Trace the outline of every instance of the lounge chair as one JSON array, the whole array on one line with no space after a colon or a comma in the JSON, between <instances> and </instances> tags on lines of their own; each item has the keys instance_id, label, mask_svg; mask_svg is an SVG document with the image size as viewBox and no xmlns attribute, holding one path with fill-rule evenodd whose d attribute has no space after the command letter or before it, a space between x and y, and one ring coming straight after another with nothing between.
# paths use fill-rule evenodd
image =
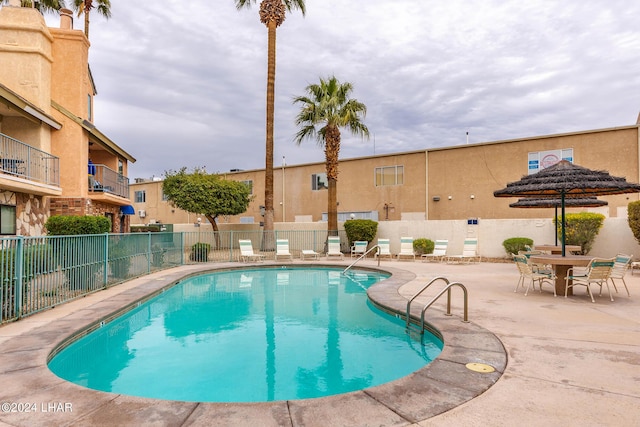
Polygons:
<instances>
[{"instance_id":1,"label":"lounge chair","mask_svg":"<svg viewBox=\"0 0 640 427\"><path fill-rule=\"evenodd\" d=\"M401 241L400 252L398 253L396 258L399 260L403 257L407 257L415 260L415 253L413 247L413 237L401 237Z\"/></svg>"},{"instance_id":2,"label":"lounge chair","mask_svg":"<svg viewBox=\"0 0 640 427\"><path fill-rule=\"evenodd\" d=\"M254 253L252 245L251 240L239 240L240 251L239 260L243 262L252 261L263 261L266 255Z\"/></svg>"},{"instance_id":3,"label":"lounge chair","mask_svg":"<svg viewBox=\"0 0 640 427\"><path fill-rule=\"evenodd\" d=\"M289 260L289 261L293 261L293 257L289 250L289 243L288 239L277 239L276 242L276 249L275 258L276 262L280 257L283 257Z\"/></svg>"},{"instance_id":4,"label":"lounge chair","mask_svg":"<svg viewBox=\"0 0 640 427\"><path fill-rule=\"evenodd\" d=\"M308 259L317 260L319 259L319 253L314 251L315 250L302 250L300 256L301 260L303 260L303 261Z\"/></svg>"},{"instance_id":5,"label":"lounge chair","mask_svg":"<svg viewBox=\"0 0 640 427\"><path fill-rule=\"evenodd\" d=\"M463 253L458 255L450 255L446 258L448 263L469 263L476 258L479 263L480 257L477 252L477 248L478 242L477 238L466 238L464 242Z\"/></svg>"},{"instance_id":6,"label":"lounge chair","mask_svg":"<svg viewBox=\"0 0 640 427\"><path fill-rule=\"evenodd\" d=\"M553 287L554 293L554 297L557 296L555 286L555 275L552 271L543 273L534 271L528 259L525 255L520 254L516 255L512 255L520 274L520 278L513 292L517 292L520 286L524 287L525 280L528 280L524 295L527 297L530 285L535 291L535 285L537 282L540 292L542 292L542 283L548 283Z\"/></svg>"},{"instance_id":7,"label":"lounge chair","mask_svg":"<svg viewBox=\"0 0 640 427\"><path fill-rule=\"evenodd\" d=\"M338 257L342 260L345 258L341 251L341 244L339 236L329 236L327 239L327 247L328 247L326 255L327 259L334 257Z\"/></svg>"},{"instance_id":8,"label":"lounge chair","mask_svg":"<svg viewBox=\"0 0 640 427\"><path fill-rule=\"evenodd\" d=\"M615 260L613 268L609 277L617 294L618 291L615 282L616 279L621 280L627 292L628 296L630 296L629 290L624 279L625 274L630 267L632 260L632 256L623 254L616 254Z\"/></svg>"},{"instance_id":9,"label":"lounge chair","mask_svg":"<svg viewBox=\"0 0 640 427\"><path fill-rule=\"evenodd\" d=\"M378 251L375 254L375 258L381 257L379 258L387 257L392 258L392 255L390 251L390 239L378 239L377 243L378 247Z\"/></svg>"},{"instance_id":10,"label":"lounge chair","mask_svg":"<svg viewBox=\"0 0 640 427\"><path fill-rule=\"evenodd\" d=\"M359 257L366 253L368 242L366 241L355 241L352 246L351 249L351 257Z\"/></svg>"},{"instance_id":11,"label":"lounge chair","mask_svg":"<svg viewBox=\"0 0 640 427\"><path fill-rule=\"evenodd\" d=\"M443 259L446 255L447 248L448 244L448 240L436 240L434 245L434 249L432 253L428 254L422 254L421 258L423 262L427 262L432 260L439 261Z\"/></svg>"},{"instance_id":12,"label":"lounge chair","mask_svg":"<svg viewBox=\"0 0 640 427\"><path fill-rule=\"evenodd\" d=\"M607 259L594 258L590 262L585 273L576 274L573 267L568 269L565 279L565 298L567 298L569 288L577 286L586 286L588 295L590 296L592 302L595 302L593 295L590 289L590 284L594 283L600 286L600 294L603 285L606 285L609 292L610 301L614 301L608 284L608 281L615 262L615 258Z\"/></svg>"}]
</instances>

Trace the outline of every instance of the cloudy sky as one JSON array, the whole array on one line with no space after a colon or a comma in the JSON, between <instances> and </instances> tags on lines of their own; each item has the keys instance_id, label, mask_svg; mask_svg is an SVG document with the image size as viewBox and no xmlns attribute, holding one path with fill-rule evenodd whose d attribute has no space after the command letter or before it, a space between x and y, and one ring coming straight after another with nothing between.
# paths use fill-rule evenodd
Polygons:
<instances>
[{"instance_id":1,"label":"cloudy sky","mask_svg":"<svg viewBox=\"0 0 640 427\"><path fill-rule=\"evenodd\" d=\"M635 124L640 108L640 2L627 0L514 1L508 0L306 0L307 16L294 11L277 31L275 148L274 165L293 164L324 161L323 151L311 140L298 146L294 143L296 106L291 98L305 93L305 87L331 75L355 85L352 96L368 106L365 122L371 133L370 141L362 141L343 132L341 158L354 157L462 144L473 143ZM258 16L259 2L250 9L237 11L232 0L207 0L144 2L112 0L112 16L109 20L92 13L90 63L98 92L95 102L95 125L138 160L130 166L129 178L159 176L169 169L204 167L210 172L264 168L267 33ZM47 21L57 26L57 17L47 16ZM75 28L82 29L82 19L75 19Z\"/></svg>"}]
</instances>

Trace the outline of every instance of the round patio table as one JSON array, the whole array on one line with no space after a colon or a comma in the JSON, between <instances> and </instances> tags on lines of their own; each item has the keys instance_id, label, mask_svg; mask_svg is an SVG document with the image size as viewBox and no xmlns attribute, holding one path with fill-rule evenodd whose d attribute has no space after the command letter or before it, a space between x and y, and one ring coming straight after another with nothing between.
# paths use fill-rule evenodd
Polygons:
<instances>
[{"instance_id":1,"label":"round patio table","mask_svg":"<svg viewBox=\"0 0 640 427\"><path fill-rule=\"evenodd\" d=\"M536 250L551 252L551 254L562 254L562 245L535 245L534 248ZM580 245L565 245L565 252L574 252L579 251L582 249Z\"/></svg>"},{"instance_id":2,"label":"round patio table","mask_svg":"<svg viewBox=\"0 0 640 427\"><path fill-rule=\"evenodd\" d=\"M593 258L592 256L580 255L567 255L563 256L558 254L544 255L546 254L536 254L529 257L531 263L552 265L556 275L555 284L556 294L560 295L564 295L566 282L565 279L570 268L575 266L582 267L587 266ZM567 294L568 295L573 295L573 288L569 288Z\"/></svg>"}]
</instances>

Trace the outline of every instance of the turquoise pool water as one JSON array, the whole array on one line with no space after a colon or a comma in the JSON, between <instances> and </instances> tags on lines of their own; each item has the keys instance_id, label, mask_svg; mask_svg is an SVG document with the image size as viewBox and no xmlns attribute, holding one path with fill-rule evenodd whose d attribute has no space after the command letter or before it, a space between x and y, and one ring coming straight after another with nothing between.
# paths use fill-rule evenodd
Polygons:
<instances>
[{"instance_id":1,"label":"turquoise pool water","mask_svg":"<svg viewBox=\"0 0 640 427\"><path fill-rule=\"evenodd\" d=\"M378 272L358 270L343 275L339 269L279 267L223 271L189 278L76 341L57 354L49 363L49 368L61 378L92 389L137 396L171 400L213 402L252 402L312 398L343 393L378 385L404 376L424 366L441 353L442 343L435 337L418 338L405 333L403 322L376 309L367 301L366 288L386 277Z\"/></svg>"}]
</instances>

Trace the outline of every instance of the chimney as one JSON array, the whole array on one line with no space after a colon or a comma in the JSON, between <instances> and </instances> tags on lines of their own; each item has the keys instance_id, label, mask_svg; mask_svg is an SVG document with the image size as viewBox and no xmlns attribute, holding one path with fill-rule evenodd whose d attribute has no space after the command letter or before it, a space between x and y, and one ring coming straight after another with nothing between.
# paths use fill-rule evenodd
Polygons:
<instances>
[{"instance_id":1,"label":"chimney","mask_svg":"<svg viewBox=\"0 0 640 427\"><path fill-rule=\"evenodd\" d=\"M60 28L69 30L73 29L73 12L69 9L63 8L59 10L60 16Z\"/></svg>"}]
</instances>

